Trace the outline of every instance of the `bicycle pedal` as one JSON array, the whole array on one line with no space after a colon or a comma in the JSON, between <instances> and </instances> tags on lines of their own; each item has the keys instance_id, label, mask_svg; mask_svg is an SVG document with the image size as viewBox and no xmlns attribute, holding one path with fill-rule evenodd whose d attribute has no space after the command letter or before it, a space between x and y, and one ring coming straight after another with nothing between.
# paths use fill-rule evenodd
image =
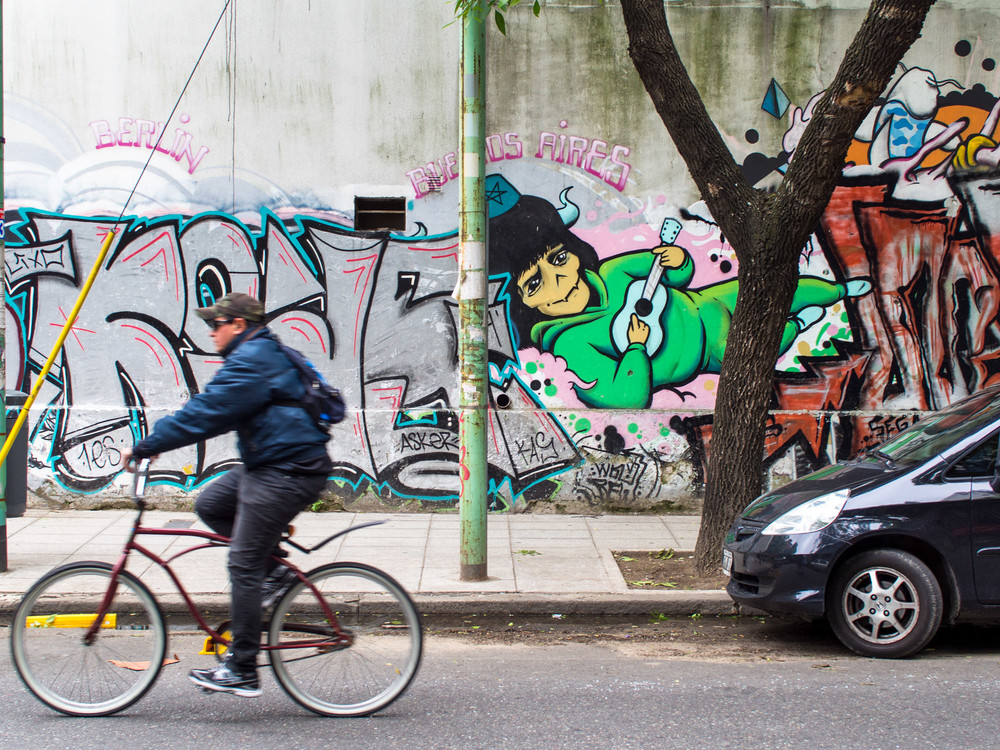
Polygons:
<instances>
[{"instance_id":1,"label":"bicycle pedal","mask_svg":"<svg viewBox=\"0 0 1000 750\"><path fill-rule=\"evenodd\" d=\"M220 659L227 652L228 648L226 645L216 642L210 635L204 639L202 648L197 655L213 655ZM232 635L229 626L229 621L224 621L216 630L221 636L227 640L232 640Z\"/></svg>"}]
</instances>

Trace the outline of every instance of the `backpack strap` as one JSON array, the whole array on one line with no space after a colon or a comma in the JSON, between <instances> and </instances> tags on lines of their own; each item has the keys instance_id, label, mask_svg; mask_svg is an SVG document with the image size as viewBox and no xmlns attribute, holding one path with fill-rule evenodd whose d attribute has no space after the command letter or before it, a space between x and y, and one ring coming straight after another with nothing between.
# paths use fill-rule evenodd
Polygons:
<instances>
[{"instance_id":1,"label":"backpack strap","mask_svg":"<svg viewBox=\"0 0 1000 750\"><path fill-rule=\"evenodd\" d=\"M251 329L250 333L237 344L230 354L236 351L242 345L256 337L264 331L266 327L262 323L254 329ZM293 406L303 408L303 401L294 399L272 399L268 403L266 408L273 405L284 406ZM284 354L287 347L281 342L276 335L272 333L272 339L279 349ZM289 358L291 369L297 372L299 371L292 360Z\"/></svg>"},{"instance_id":2,"label":"backpack strap","mask_svg":"<svg viewBox=\"0 0 1000 750\"><path fill-rule=\"evenodd\" d=\"M282 343L278 337L272 333L272 339L279 349L289 362L291 368L299 377L301 383L303 374L300 368L296 364L293 358L288 352L289 347ZM270 403L273 405L284 406L292 406L302 408L307 411L304 399L272 399Z\"/></svg>"}]
</instances>

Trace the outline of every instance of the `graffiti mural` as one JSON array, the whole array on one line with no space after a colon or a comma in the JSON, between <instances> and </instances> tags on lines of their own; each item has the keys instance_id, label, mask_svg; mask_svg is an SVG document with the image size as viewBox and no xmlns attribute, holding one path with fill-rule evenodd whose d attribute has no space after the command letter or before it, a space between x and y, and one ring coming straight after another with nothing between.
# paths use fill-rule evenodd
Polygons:
<instances>
[{"instance_id":1,"label":"graffiti mural","mask_svg":"<svg viewBox=\"0 0 1000 750\"><path fill-rule=\"evenodd\" d=\"M844 313L853 335L850 341L836 338L801 350L799 373L779 372L776 383L776 411L768 438L768 456L772 462L793 444L799 445L810 469L866 450L905 428L927 410L937 409L999 380L1000 356L1000 261L997 228L1000 205L1000 149L997 145L1000 102L979 84L966 89L955 80L939 80L931 70L901 67L901 74L856 134L840 183L812 240L838 278L870 278L875 290L850 301ZM750 159L755 168L764 162L788 164L802 129L820 95L815 95L803 111L794 107L784 142L785 152L773 160ZM706 451L711 438L708 420L687 420L685 428Z\"/></svg>"},{"instance_id":2,"label":"graffiti mural","mask_svg":"<svg viewBox=\"0 0 1000 750\"><path fill-rule=\"evenodd\" d=\"M979 84L969 88L922 68L901 66L900 74L857 133L839 186L800 260L800 282L789 315L776 376L774 409L765 440L769 465L792 453L805 471L870 448L932 411L996 381L1000 372L1000 258L997 246L1000 185L999 102ZM574 226L581 214L572 201L578 187L559 183L542 193L497 173L487 178L491 271L506 275L511 285L510 319L523 363L548 373L545 388L530 380L542 401L552 408L671 409L670 431L684 437L701 479L711 444L711 413L684 414L685 408L709 411L737 287L735 259L702 204L670 213L648 204L634 214L620 212L598 229ZM772 81L763 109L790 120L780 155L751 154L743 164L747 176L764 189L784 172L821 92L800 109ZM660 438L625 436L630 451L656 448ZM615 243L586 240L617 221L619 227ZM590 436L599 440L607 417L589 420ZM673 222L678 228L662 239L654 234L663 216L662 233ZM576 478L594 471L590 463ZM644 300L651 312L638 312Z\"/></svg>"},{"instance_id":3,"label":"graffiti mural","mask_svg":"<svg viewBox=\"0 0 1000 750\"><path fill-rule=\"evenodd\" d=\"M190 118L156 149L164 124L136 115L81 123L94 145L86 155L62 140L35 164L26 148L8 170L5 217L8 388L30 391L108 234L117 228L111 252L32 409L29 461L34 474L72 493L94 493L122 480L122 451L209 381L220 362L194 309L236 290L264 300L268 324L284 342L304 352L341 388L351 408L331 441L337 487L346 499L372 495L378 503L449 503L458 495L457 181L460 160L454 152L399 165L399 181L409 189L405 231L357 231L346 208L312 200L310 190L286 191L255 174L221 177ZM703 203L672 205L665 186L642 185L636 147L580 130L564 119L519 132L510 127L487 137L489 232L488 331L490 398L487 426L491 504L496 510L543 501L555 509L666 510L699 491L711 447L714 395L738 288L738 259ZM805 472L868 449L932 411L1000 379L1000 101L982 85L940 75L929 64L904 66L857 133L835 194L799 259L799 283L785 326L766 437L767 464ZM742 169L754 185L768 190L781 180L822 92L798 107L773 79L757 115L778 121L774 153L764 153L754 128L746 130ZM197 488L237 460L233 439L222 437L160 457L155 479L181 493ZM128 187L118 164L125 152L157 157L156 181L121 221L110 208ZM20 123L40 116L41 108L16 99L7 108ZM65 131L43 120L25 143ZM60 170L49 167L56 152L70 154Z\"/></svg>"},{"instance_id":4,"label":"graffiti mural","mask_svg":"<svg viewBox=\"0 0 1000 750\"><path fill-rule=\"evenodd\" d=\"M698 374L719 372L738 289L736 279L689 290L694 271L693 259L683 247L673 244L681 228L679 221L665 221L658 247L617 255L599 262L596 250L569 230L579 214L564 192L561 211L537 196L522 195L500 174L486 177L486 192L490 215L490 271L508 273L512 286L510 315L519 340L562 359L579 380L573 387L579 400L591 407L648 409L655 391L688 383ZM782 341L782 352L788 349L799 334L823 318L826 308L844 299L868 293L872 285L865 278L836 283L813 277L802 277L795 294Z\"/></svg>"},{"instance_id":5,"label":"graffiti mural","mask_svg":"<svg viewBox=\"0 0 1000 750\"><path fill-rule=\"evenodd\" d=\"M457 494L457 418L454 411L457 358L453 290L457 279L456 237L397 237L384 233L364 233L311 218L285 224L266 211L260 230L253 230L224 214L127 221L112 244L110 255L38 398L43 405L32 438L32 455L42 458L62 484L77 491L104 488L122 469L121 450L146 434L154 418L197 392L220 364L205 327L191 312L230 291L244 291L265 300L269 326L285 341L322 365L353 407L349 418L334 428L335 476L357 485L364 479L404 496L447 497ZM8 217L7 298L23 342L22 357L7 363L19 388L30 388L75 301L82 271L92 265L114 221L22 210ZM580 461L580 454L559 423L535 399L511 367L502 367L491 388L514 402L518 408L492 412L490 461L498 485L508 483L515 498L531 485ZM233 464L235 448L226 437L164 455L156 464L156 479L192 488ZM506 328L501 285L495 283L490 339L491 360L517 362Z\"/></svg>"}]
</instances>

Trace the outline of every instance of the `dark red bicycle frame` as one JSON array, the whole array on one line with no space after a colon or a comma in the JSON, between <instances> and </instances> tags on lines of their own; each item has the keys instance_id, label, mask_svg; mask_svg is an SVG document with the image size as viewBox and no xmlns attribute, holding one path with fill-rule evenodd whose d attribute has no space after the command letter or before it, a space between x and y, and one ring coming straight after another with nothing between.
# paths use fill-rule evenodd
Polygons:
<instances>
[{"instance_id":1,"label":"dark red bicycle frame","mask_svg":"<svg viewBox=\"0 0 1000 750\"><path fill-rule=\"evenodd\" d=\"M142 503L120 558L112 568L110 584L99 606L95 620L83 637L88 643L95 638L117 590L119 576L124 569L130 554L135 551L155 563L165 571L182 597L188 610L198 625L215 643L228 647L231 642L211 627L200 613L170 564L182 556L198 550L229 545L229 538L207 531L187 529L158 529L140 526L145 507ZM351 634L341 629L337 619L324 598L301 570L284 559L271 558L291 569L311 591L319 603L325 617L330 624L331 635L318 640L273 645L262 644L261 649L265 651L292 648L309 648L324 647L341 648L351 645ZM165 559L136 542L136 537L142 535L192 537L206 540L205 544L197 544L180 551ZM349 527L332 535L314 547L306 548L285 537L284 541L307 554L324 546L335 538L354 530L382 523L382 521L374 521ZM316 627L304 624L297 626L302 632L314 633ZM286 627L294 629L296 623L290 623ZM262 626L262 631L267 629L266 621Z\"/></svg>"}]
</instances>

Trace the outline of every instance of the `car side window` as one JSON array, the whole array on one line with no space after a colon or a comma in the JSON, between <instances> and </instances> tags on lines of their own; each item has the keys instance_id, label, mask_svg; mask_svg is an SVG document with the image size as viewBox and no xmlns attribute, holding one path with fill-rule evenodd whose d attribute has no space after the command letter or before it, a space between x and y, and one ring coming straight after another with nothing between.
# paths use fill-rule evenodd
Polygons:
<instances>
[{"instance_id":1,"label":"car side window","mask_svg":"<svg viewBox=\"0 0 1000 750\"><path fill-rule=\"evenodd\" d=\"M945 477L950 480L981 478L991 478L994 473L998 449L998 433L994 433L981 443L961 457L958 461L949 468Z\"/></svg>"}]
</instances>

